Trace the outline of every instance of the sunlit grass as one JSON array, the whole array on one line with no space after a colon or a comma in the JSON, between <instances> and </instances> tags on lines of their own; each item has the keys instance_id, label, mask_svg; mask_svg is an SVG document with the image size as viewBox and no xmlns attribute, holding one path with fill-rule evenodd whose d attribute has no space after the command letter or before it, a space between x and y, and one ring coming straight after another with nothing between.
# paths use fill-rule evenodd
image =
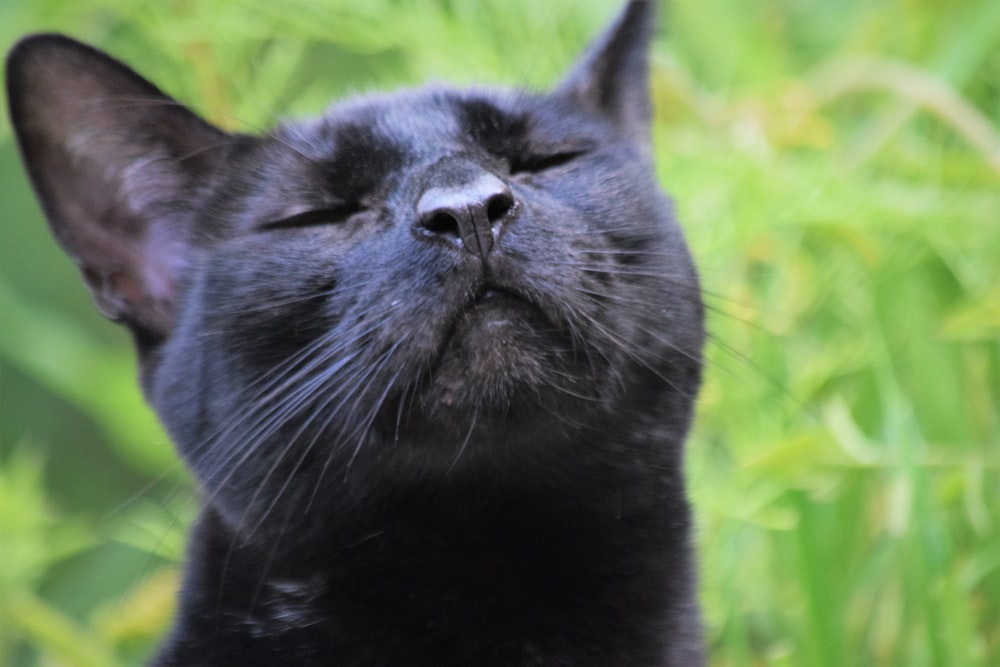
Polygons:
<instances>
[{"instance_id":1,"label":"sunlit grass","mask_svg":"<svg viewBox=\"0 0 1000 667\"><path fill-rule=\"evenodd\" d=\"M699 521L698 539L708 638L714 665L994 665L1000 660L1000 59L1000 2L929 2L682 0L666 11L653 59L658 170L677 205L700 265L711 311L708 376L689 453L689 476ZM7 126L0 124L0 164L6 202L0 257L0 358L4 396L0 485L0 569L6 564L0 600L0 665L135 665L166 623L191 491L177 465L164 462L165 440L138 406L125 338L112 338L89 310L68 266L44 237L44 224L17 169ZM246 130L269 126L275 117L319 112L333 96L435 80L551 84L585 41L614 11L615 3L437 2L136 3L123 0L82 4L50 0L0 5L0 39L7 45L21 32L54 27L100 43L223 126ZM96 484L71 466L63 438L88 449L87 458L116 475L101 502L85 498ZM17 405L34 420L5 412ZM91 427L72 431L80 414ZM37 396L37 413L20 396ZM155 476L163 480L131 500ZM49 409L60 427L45 428Z\"/></svg>"}]
</instances>

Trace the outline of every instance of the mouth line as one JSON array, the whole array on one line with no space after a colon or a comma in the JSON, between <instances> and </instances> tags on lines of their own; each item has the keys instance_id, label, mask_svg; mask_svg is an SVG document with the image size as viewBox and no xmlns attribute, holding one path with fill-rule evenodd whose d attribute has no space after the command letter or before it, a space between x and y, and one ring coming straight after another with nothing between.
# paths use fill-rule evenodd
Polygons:
<instances>
[{"instance_id":1,"label":"mouth line","mask_svg":"<svg viewBox=\"0 0 1000 667\"><path fill-rule=\"evenodd\" d=\"M489 329L494 329L498 326L533 313L537 316L542 313L532 301L518 293L491 282L485 282L476 288L461 307L456 310L444 339L446 347L453 342L458 331L463 328L463 324L478 320Z\"/></svg>"},{"instance_id":2,"label":"mouth line","mask_svg":"<svg viewBox=\"0 0 1000 667\"><path fill-rule=\"evenodd\" d=\"M457 305L436 342L435 351L423 368L420 394L432 390L445 395L473 396L486 409L492 386L509 384L514 377L526 378L529 369L566 347L565 331L556 324L551 314L540 304L516 286L512 289L487 279L470 286L463 302Z\"/></svg>"}]
</instances>

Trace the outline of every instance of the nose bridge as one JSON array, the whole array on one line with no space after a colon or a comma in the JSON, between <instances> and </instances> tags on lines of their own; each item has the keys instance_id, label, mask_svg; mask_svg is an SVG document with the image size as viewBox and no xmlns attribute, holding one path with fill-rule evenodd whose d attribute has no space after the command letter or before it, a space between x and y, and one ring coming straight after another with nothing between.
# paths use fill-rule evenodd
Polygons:
<instances>
[{"instance_id":1,"label":"nose bridge","mask_svg":"<svg viewBox=\"0 0 1000 667\"><path fill-rule=\"evenodd\" d=\"M424 176L416 204L416 223L414 229L424 238L441 241L475 255L484 257L492 251L506 222L515 207L510 189L504 181L472 161L459 159L440 162L432 165Z\"/></svg>"}]
</instances>

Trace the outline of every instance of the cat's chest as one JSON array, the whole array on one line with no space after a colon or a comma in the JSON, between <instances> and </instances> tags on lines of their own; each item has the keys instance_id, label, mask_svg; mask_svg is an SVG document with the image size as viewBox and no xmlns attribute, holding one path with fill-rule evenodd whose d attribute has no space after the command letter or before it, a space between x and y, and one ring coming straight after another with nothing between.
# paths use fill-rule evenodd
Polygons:
<instances>
[{"instance_id":1,"label":"cat's chest","mask_svg":"<svg viewBox=\"0 0 1000 667\"><path fill-rule=\"evenodd\" d=\"M293 656L299 665L529 665L648 664L642 661L606 662L607 656L627 654L635 646L650 646L644 635L650 617L663 618L668 614L663 590L636 576L667 550L682 548L654 527L624 550L608 516L592 516L590 523L529 507L481 512L481 519L471 523L461 512L433 520L423 515L418 523L381 523L369 533L294 554L269 555L266 549L234 546L214 524L201 548L228 556L209 560L210 566L194 571L187 587L196 609L216 621L210 626L192 627L187 639L196 646L207 630L227 664L272 665L277 656ZM396 516L400 521L417 519L403 510ZM620 531L631 531L631 523L626 517ZM202 524L206 530L215 522L206 516Z\"/></svg>"}]
</instances>

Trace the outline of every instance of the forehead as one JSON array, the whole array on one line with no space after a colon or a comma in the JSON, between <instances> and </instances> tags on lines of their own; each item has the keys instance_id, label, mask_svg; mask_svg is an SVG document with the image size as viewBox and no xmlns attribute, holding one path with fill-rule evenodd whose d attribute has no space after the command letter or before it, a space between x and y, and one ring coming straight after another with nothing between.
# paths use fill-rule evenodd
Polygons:
<instances>
[{"instance_id":1,"label":"forehead","mask_svg":"<svg viewBox=\"0 0 1000 667\"><path fill-rule=\"evenodd\" d=\"M281 133L296 149L316 159L323 159L332 156L365 158L374 152L390 151L417 158L426 157L489 134L493 135L524 131L526 110L519 108L522 96L494 91L461 91L445 88L424 88L415 90L364 97L334 104L319 118L311 122L284 127Z\"/></svg>"}]
</instances>

